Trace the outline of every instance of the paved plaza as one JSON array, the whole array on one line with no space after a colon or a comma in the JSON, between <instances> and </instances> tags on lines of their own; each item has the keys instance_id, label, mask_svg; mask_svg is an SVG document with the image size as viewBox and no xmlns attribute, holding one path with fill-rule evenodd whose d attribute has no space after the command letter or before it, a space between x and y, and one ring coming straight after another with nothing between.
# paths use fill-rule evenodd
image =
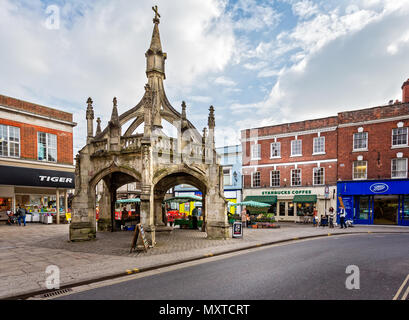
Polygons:
<instances>
[{"instance_id":1,"label":"paved plaza","mask_svg":"<svg viewBox=\"0 0 409 320\"><path fill-rule=\"evenodd\" d=\"M309 225L290 223L280 223L280 229L244 229L243 239L212 240L206 239L206 234L200 231L176 229L170 233L157 233L157 246L147 252L129 252L133 233L128 231L112 233L108 232L98 232L96 240L85 242L68 242L69 225L55 225L29 224L25 227L11 226L0 226L0 299L45 289L45 282L47 275L45 271L48 266L55 265L61 269L61 286L73 284L84 281L122 274L135 268L142 270L149 267L181 262L211 254L213 255L259 245L298 238L345 233L409 232L409 228L405 227L371 226L356 226L347 230L343 229L315 228Z\"/></svg>"}]
</instances>

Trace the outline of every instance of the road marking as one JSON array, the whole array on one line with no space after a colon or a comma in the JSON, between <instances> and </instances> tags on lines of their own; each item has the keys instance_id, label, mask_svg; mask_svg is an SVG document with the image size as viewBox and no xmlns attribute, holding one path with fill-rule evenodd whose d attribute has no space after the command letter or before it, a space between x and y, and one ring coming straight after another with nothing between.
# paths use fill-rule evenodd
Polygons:
<instances>
[{"instance_id":1,"label":"road marking","mask_svg":"<svg viewBox=\"0 0 409 320\"><path fill-rule=\"evenodd\" d=\"M404 281L394 297L393 300L397 300L401 292L405 286L409 279L409 275L407 275L406 279ZM408 295L409 293L409 287L408 287L404 294L405 300ZM403 297L402 300L404 300Z\"/></svg>"},{"instance_id":2,"label":"road marking","mask_svg":"<svg viewBox=\"0 0 409 320\"><path fill-rule=\"evenodd\" d=\"M401 300L406 300L409 294L409 285L405 292Z\"/></svg>"}]
</instances>

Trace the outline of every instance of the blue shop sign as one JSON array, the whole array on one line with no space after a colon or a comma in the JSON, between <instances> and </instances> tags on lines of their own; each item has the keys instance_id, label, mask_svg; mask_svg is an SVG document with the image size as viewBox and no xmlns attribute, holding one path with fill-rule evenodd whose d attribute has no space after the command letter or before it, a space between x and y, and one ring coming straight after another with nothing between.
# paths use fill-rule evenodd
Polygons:
<instances>
[{"instance_id":1,"label":"blue shop sign","mask_svg":"<svg viewBox=\"0 0 409 320\"><path fill-rule=\"evenodd\" d=\"M409 180L376 180L374 181L358 181L338 182L337 185L338 194L341 195L392 195L409 194Z\"/></svg>"}]
</instances>

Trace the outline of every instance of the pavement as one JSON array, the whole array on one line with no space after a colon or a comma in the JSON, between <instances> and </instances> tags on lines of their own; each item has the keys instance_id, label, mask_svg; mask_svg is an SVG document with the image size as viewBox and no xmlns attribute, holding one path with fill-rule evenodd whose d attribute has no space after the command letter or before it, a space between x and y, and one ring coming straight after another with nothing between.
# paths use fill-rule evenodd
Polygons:
<instances>
[{"instance_id":1,"label":"pavement","mask_svg":"<svg viewBox=\"0 0 409 320\"><path fill-rule=\"evenodd\" d=\"M51 274L46 274L46 268L52 265L60 267L60 284L62 288L113 277L125 276L133 273L222 254L275 243L315 237L325 237L339 234L364 233L409 233L409 227L389 226L357 226L347 229L315 227L309 225L290 223L279 223L280 229L249 229L245 228L243 238L238 238L222 240L208 240L205 233L194 230L175 229L172 233L157 233L156 237L157 245L146 252L129 252L132 240L133 232L99 232L95 241L71 243L68 238L69 225L55 225L29 224L25 227L11 226L0 226L0 299L14 298L25 295L36 294L46 290L46 279Z\"/></svg>"}]
</instances>

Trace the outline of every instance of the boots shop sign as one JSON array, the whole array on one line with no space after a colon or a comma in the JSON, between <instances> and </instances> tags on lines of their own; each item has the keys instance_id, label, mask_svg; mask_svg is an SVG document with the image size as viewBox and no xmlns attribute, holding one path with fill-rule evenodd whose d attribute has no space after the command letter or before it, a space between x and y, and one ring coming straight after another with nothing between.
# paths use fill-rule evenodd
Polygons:
<instances>
[{"instance_id":1,"label":"boots shop sign","mask_svg":"<svg viewBox=\"0 0 409 320\"><path fill-rule=\"evenodd\" d=\"M0 166L0 185L34 186L35 187L47 187L62 188L71 189L75 188L75 177L73 172L57 171L51 170L37 169L14 167L4 166Z\"/></svg>"}]
</instances>

